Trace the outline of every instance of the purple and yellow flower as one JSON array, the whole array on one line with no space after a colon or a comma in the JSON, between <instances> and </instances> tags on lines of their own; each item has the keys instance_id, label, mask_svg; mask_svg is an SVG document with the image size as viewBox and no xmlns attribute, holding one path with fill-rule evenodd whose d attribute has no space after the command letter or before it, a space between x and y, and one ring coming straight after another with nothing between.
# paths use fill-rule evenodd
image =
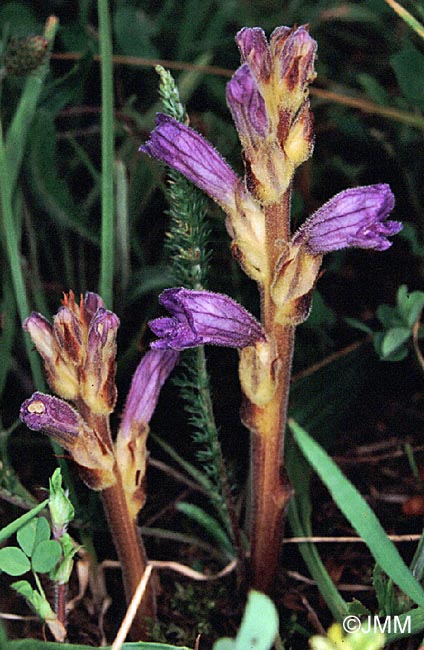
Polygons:
<instances>
[{"instance_id":1,"label":"purple and yellow flower","mask_svg":"<svg viewBox=\"0 0 424 650\"><path fill-rule=\"evenodd\" d=\"M246 189L242 181L209 142L191 128L166 115L158 114L156 120L157 127L151 133L150 138L140 150L174 168L214 199L227 214L226 227L233 240L233 252L246 272L256 280L261 280L264 274L265 262L263 251L265 242L265 229L264 216L258 204Z\"/></svg>"},{"instance_id":2,"label":"purple and yellow flower","mask_svg":"<svg viewBox=\"0 0 424 650\"><path fill-rule=\"evenodd\" d=\"M386 238L396 234L403 228L400 222L387 220L388 216L394 207L394 197L388 184L377 184L358 187L345 190L334 196L307 220L294 235L292 242L295 246L302 245L313 255L320 255L347 247L355 247L383 251L390 247L393 243Z\"/></svg>"},{"instance_id":3,"label":"purple and yellow flower","mask_svg":"<svg viewBox=\"0 0 424 650\"><path fill-rule=\"evenodd\" d=\"M235 37L241 53L242 65L236 72L227 86L227 101L242 143L246 168L246 186L262 204L275 203L279 201L291 182L295 169L312 155L314 138L313 133L313 118L308 101L308 87L315 77L314 64L317 46L315 41L310 36L306 25L298 28L278 27L271 35L269 45L263 31L258 28L243 28Z\"/></svg>"},{"instance_id":4,"label":"purple and yellow flower","mask_svg":"<svg viewBox=\"0 0 424 650\"><path fill-rule=\"evenodd\" d=\"M178 171L204 191L228 212L235 210L235 193L243 191L240 180L236 174L209 142L193 129L164 114L158 113L156 117L156 127L152 132L149 139L139 150L165 163Z\"/></svg>"},{"instance_id":5,"label":"purple and yellow flower","mask_svg":"<svg viewBox=\"0 0 424 650\"><path fill-rule=\"evenodd\" d=\"M149 326L159 339L150 345L155 349L167 349L180 350L205 344L242 348L265 340L264 330L258 321L244 308L226 295L205 291L197 291L180 288L172 288L164 291L159 297L159 301L173 316L156 319L150 322Z\"/></svg>"},{"instance_id":6,"label":"purple and yellow flower","mask_svg":"<svg viewBox=\"0 0 424 650\"><path fill-rule=\"evenodd\" d=\"M394 206L394 197L389 186L385 183L348 189L334 196L306 221L296 232L282 254L277 267L271 290L273 299L278 308L277 319L283 323L297 324L303 321L309 313L314 288L324 254L333 251L349 247L356 247L381 251L386 250L392 243L387 238L396 234L403 228L401 222L386 220Z\"/></svg>"},{"instance_id":7,"label":"purple and yellow flower","mask_svg":"<svg viewBox=\"0 0 424 650\"><path fill-rule=\"evenodd\" d=\"M60 397L74 401L82 399L92 411L102 415L112 412L116 399L115 372L116 336L119 325L119 319L114 313L105 309L102 299L96 294L89 292L77 304L72 290L64 298L62 306L54 317L52 326L40 313L34 312L23 322L24 329L29 333L36 348L43 360L47 379L50 386Z\"/></svg>"},{"instance_id":8,"label":"purple and yellow flower","mask_svg":"<svg viewBox=\"0 0 424 650\"><path fill-rule=\"evenodd\" d=\"M68 451L79 467L83 479L91 489L101 490L106 489L117 481L113 469L115 462L112 450L103 444L100 439L84 420L79 412L62 399L36 391L32 396L23 403L20 410L20 418L30 430L44 432L61 446Z\"/></svg>"},{"instance_id":9,"label":"purple and yellow flower","mask_svg":"<svg viewBox=\"0 0 424 650\"><path fill-rule=\"evenodd\" d=\"M135 372L127 398L115 446L116 456L130 513L135 518L146 501L145 485L145 479L147 459L147 451L146 444L149 431L149 423L157 404L162 386L178 362L179 352L166 349L149 350L141 360Z\"/></svg>"}]
</instances>

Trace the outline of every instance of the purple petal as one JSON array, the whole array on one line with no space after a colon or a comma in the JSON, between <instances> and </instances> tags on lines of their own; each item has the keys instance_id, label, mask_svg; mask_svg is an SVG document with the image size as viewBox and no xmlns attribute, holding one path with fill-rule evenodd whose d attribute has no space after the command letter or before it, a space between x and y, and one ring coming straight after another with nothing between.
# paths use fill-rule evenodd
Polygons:
<instances>
[{"instance_id":1,"label":"purple petal","mask_svg":"<svg viewBox=\"0 0 424 650\"><path fill-rule=\"evenodd\" d=\"M280 78L284 80L290 92L296 87L302 89L315 78L314 64L316 55L317 45L316 41L310 36L306 26L301 26L298 28L287 31L286 27L276 29L271 36L271 49L274 55L278 58L279 62Z\"/></svg>"},{"instance_id":2,"label":"purple petal","mask_svg":"<svg viewBox=\"0 0 424 650\"><path fill-rule=\"evenodd\" d=\"M236 41L240 50L243 62L248 64L254 76L257 81L265 81L270 76L272 64L270 51L264 31L260 28L243 28L236 34Z\"/></svg>"},{"instance_id":3,"label":"purple petal","mask_svg":"<svg viewBox=\"0 0 424 650\"><path fill-rule=\"evenodd\" d=\"M55 344L52 326L46 318L39 313L33 312L23 323L23 328L30 336L39 353L43 359L50 359L53 355L53 351Z\"/></svg>"},{"instance_id":4,"label":"purple petal","mask_svg":"<svg viewBox=\"0 0 424 650\"><path fill-rule=\"evenodd\" d=\"M241 139L246 141L254 146L257 141L261 141L266 136L268 128L268 121L265 104L264 100L258 89L248 65L244 64L236 71L231 80L227 85L226 92L226 99Z\"/></svg>"},{"instance_id":5,"label":"purple petal","mask_svg":"<svg viewBox=\"0 0 424 650\"><path fill-rule=\"evenodd\" d=\"M87 322L90 322L99 307L104 307L104 303L102 298L97 294L93 292L86 292L84 298L84 308L87 318Z\"/></svg>"},{"instance_id":6,"label":"purple petal","mask_svg":"<svg viewBox=\"0 0 424 650\"><path fill-rule=\"evenodd\" d=\"M306 221L293 237L293 244L305 245L312 254L321 254L348 247L357 247L381 251L390 247L392 243L385 238L394 235L402 229L402 223L395 221L385 221L394 206L394 197L388 184L377 184L348 189L334 196Z\"/></svg>"},{"instance_id":7,"label":"purple petal","mask_svg":"<svg viewBox=\"0 0 424 650\"><path fill-rule=\"evenodd\" d=\"M38 431L43 430L59 441L64 440L69 440L79 435L81 424L81 418L77 412L66 402L58 398L39 392L35 392L31 397L22 404L20 411L20 418L31 430Z\"/></svg>"},{"instance_id":8,"label":"purple petal","mask_svg":"<svg viewBox=\"0 0 424 650\"><path fill-rule=\"evenodd\" d=\"M239 182L238 177L213 147L199 134L189 127L168 116L158 113L156 119L156 127L152 132L149 140L139 150L167 164L180 172L215 200L225 209L235 210L235 192Z\"/></svg>"},{"instance_id":9,"label":"purple petal","mask_svg":"<svg viewBox=\"0 0 424 650\"><path fill-rule=\"evenodd\" d=\"M120 431L123 437L129 437L134 427L141 428L149 423L158 401L161 388L178 361L179 353L173 350L150 350L144 356L140 362L134 374L124 410Z\"/></svg>"},{"instance_id":10,"label":"purple petal","mask_svg":"<svg viewBox=\"0 0 424 650\"><path fill-rule=\"evenodd\" d=\"M160 303L172 314L174 318L157 319L149 323L152 331L163 338L151 344L153 348L168 348L176 350L180 350L202 344L211 344L223 346L242 348L254 344L260 340L265 340L265 334L260 324L250 313L232 299L225 295L206 291L195 291L182 288L174 288L163 291L159 299Z\"/></svg>"}]
</instances>

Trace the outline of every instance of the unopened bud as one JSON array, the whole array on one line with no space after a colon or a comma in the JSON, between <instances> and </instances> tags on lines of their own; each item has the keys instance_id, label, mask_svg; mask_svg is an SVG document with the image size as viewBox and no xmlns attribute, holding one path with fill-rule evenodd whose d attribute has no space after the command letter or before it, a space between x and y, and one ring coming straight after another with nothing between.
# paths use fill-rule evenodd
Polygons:
<instances>
[{"instance_id":1,"label":"unopened bud","mask_svg":"<svg viewBox=\"0 0 424 650\"><path fill-rule=\"evenodd\" d=\"M3 63L8 74L18 76L24 76L36 70L44 61L49 45L49 41L41 35L18 39L10 39L4 56Z\"/></svg>"}]
</instances>

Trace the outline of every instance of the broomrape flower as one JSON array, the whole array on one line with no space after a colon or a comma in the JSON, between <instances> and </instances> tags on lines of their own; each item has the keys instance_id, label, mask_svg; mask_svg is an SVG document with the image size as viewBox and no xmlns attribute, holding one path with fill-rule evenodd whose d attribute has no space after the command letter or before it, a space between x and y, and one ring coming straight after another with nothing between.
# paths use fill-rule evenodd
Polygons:
<instances>
[{"instance_id":1,"label":"broomrape flower","mask_svg":"<svg viewBox=\"0 0 424 650\"><path fill-rule=\"evenodd\" d=\"M37 392L22 404L20 418L31 430L44 432L69 452L79 468L82 478L91 488L103 490L116 483L115 464L120 468L131 515L135 517L146 497L135 499L134 495L139 489L145 473L148 424L156 406L162 386L178 360L179 352L163 350L150 351L142 359L133 378L115 446L110 435L108 416L113 411L117 396L115 381L116 363L116 337L119 321L117 315L106 309L100 296L89 292L77 303L71 290L64 298L62 306L54 317L52 325L41 314L33 313L23 324L43 359L47 378L52 389L63 399ZM74 403L74 409L65 399Z\"/></svg>"},{"instance_id":2,"label":"broomrape flower","mask_svg":"<svg viewBox=\"0 0 424 650\"><path fill-rule=\"evenodd\" d=\"M233 241L233 252L247 273L256 280L261 278L265 264L263 253L265 238L265 220L259 206L242 181L209 142L194 130L171 117L159 113L156 118L156 127L152 132L148 141L139 150L173 167L210 196L227 214L226 228Z\"/></svg>"},{"instance_id":3,"label":"broomrape flower","mask_svg":"<svg viewBox=\"0 0 424 650\"><path fill-rule=\"evenodd\" d=\"M155 319L149 323L150 328L160 338L152 343L151 347L155 349L167 349L180 350L204 344L210 344L230 347L243 348L265 340L265 334L260 324L247 310L226 295L205 291L198 291L181 288L172 288L164 291L159 297L159 301L173 316Z\"/></svg>"},{"instance_id":4,"label":"broomrape flower","mask_svg":"<svg viewBox=\"0 0 424 650\"><path fill-rule=\"evenodd\" d=\"M378 184L347 189L336 195L326 203L303 224L295 234L292 240L293 245L302 245L313 255L319 255L347 247L356 247L381 251L388 249L393 244L386 238L397 234L402 228L402 223L395 221L387 221L387 217L394 207L394 197L388 184Z\"/></svg>"},{"instance_id":5,"label":"broomrape flower","mask_svg":"<svg viewBox=\"0 0 424 650\"><path fill-rule=\"evenodd\" d=\"M128 508L134 519L146 501L145 480L147 457L146 443L149 430L149 423L157 404L162 386L177 363L179 358L179 352L165 349L149 350L141 360L134 374L126 402L115 446L117 462L119 467L125 492Z\"/></svg>"},{"instance_id":6,"label":"broomrape flower","mask_svg":"<svg viewBox=\"0 0 424 650\"><path fill-rule=\"evenodd\" d=\"M36 348L43 360L47 380L53 391L63 398L75 401L81 398L92 411L98 414L107 414L112 412L116 401L117 393L114 379L116 370L116 336L119 325L119 318L112 312L105 309L102 299L97 294L89 292L77 303L73 292L64 295L62 306L54 317L52 326L41 314L34 312L24 321L23 328L29 333Z\"/></svg>"},{"instance_id":7,"label":"broomrape flower","mask_svg":"<svg viewBox=\"0 0 424 650\"><path fill-rule=\"evenodd\" d=\"M349 247L356 247L381 251L390 247L392 243L386 238L398 233L402 228L401 222L386 220L394 206L394 196L386 183L348 189L334 196L306 221L296 232L282 253L277 266L271 290L273 299L278 308L277 320L282 323L298 324L306 319L311 307L312 295L324 254L333 251Z\"/></svg>"}]
</instances>

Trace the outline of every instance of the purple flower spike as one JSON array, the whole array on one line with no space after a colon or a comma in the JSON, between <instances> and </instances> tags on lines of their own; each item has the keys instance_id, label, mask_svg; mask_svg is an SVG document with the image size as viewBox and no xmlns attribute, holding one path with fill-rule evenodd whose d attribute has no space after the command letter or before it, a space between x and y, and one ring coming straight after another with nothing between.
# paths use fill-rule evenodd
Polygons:
<instances>
[{"instance_id":1,"label":"purple flower spike","mask_svg":"<svg viewBox=\"0 0 424 650\"><path fill-rule=\"evenodd\" d=\"M204 191L226 210L231 211L235 209L235 191L240 182L237 176L231 168L211 145L199 134L194 130L171 117L158 113L156 119L156 127L152 132L149 140L139 150L167 164L183 174L187 178Z\"/></svg>"},{"instance_id":2,"label":"purple flower spike","mask_svg":"<svg viewBox=\"0 0 424 650\"><path fill-rule=\"evenodd\" d=\"M332 251L348 247L356 247L381 251L385 250L391 246L392 242L388 241L387 237L397 234L402 228L402 223L395 221L385 221L394 206L394 197L388 184L377 184L348 189L336 195L326 203L313 215L307 220L295 234L292 241L293 244L305 245L309 252L315 255L319 255Z\"/></svg>"},{"instance_id":3,"label":"purple flower spike","mask_svg":"<svg viewBox=\"0 0 424 650\"><path fill-rule=\"evenodd\" d=\"M20 419L26 424L29 429L36 431L43 431L50 435L64 446L64 441L71 441L78 436L81 428L81 418L77 412L66 402L58 398L39 392L35 392L32 396L23 403L20 410Z\"/></svg>"},{"instance_id":4,"label":"purple flower spike","mask_svg":"<svg viewBox=\"0 0 424 650\"><path fill-rule=\"evenodd\" d=\"M180 350L204 344L210 344L230 347L243 348L265 340L265 334L260 324L247 310L226 295L205 291L197 291L180 288L172 288L164 291L159 298L159 302L172 314L172 318L158 318L149 323L150 328L160 339L151 344L152 348Z\"/></svg>"},{"instance_id":5,"label":"purple flower spike","mask_svg":"<svg viewBox=\"0 0 424 650\"><path fill-rule=\"evenodd\" d=\"M226 98L242 142L245 141L245 145L249 144L254 147L256 143L260 145L267 133L268 127L268 121L265 103L263 98L258 89L248 64L243 64L236 72L227 86L226 91Z\"/></svg>"},{"instance_id":6,"label":"purple flower spike","mask_svg":"<svg viewBox=\"0 0 424 650\"><path fill-rule=\"evenodd\" d=\"M149 423L157 404L161 388L177 363L179 356L179 352L172 350L158 350L149 350L141 360L134 374L126 402L121 424L120 431L123 438L129 437L134 427L141 428Z\"/></svg>"}]
</instances>

